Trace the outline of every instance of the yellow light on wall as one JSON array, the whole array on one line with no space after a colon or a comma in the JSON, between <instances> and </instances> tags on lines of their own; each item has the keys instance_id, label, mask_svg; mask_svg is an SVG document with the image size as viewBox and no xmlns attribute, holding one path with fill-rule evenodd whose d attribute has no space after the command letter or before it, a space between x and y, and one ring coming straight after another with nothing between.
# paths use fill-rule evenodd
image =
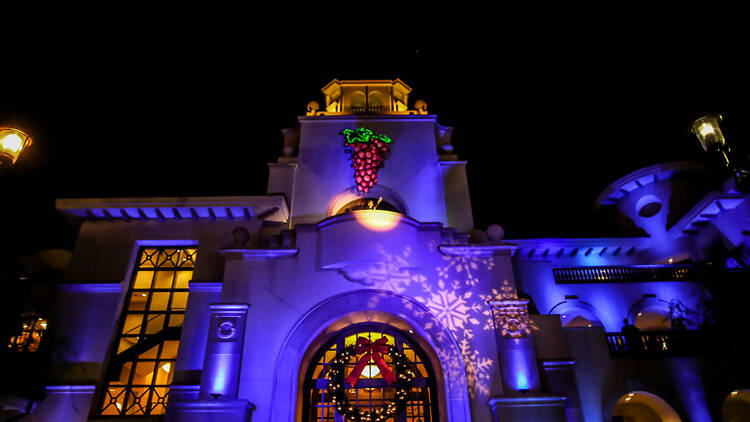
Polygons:
<instances>
[{"instance_id":1,"label":"yellow light on wall","mask_svg":"<svg viewBox=\"0 0 750 422\"><path fill-rule=\"evenodd\" d=\"M380 210L357 210L359 211L352 211L356 219L360 224L369 229L375 231L389 231L397 226L402 218L401 214L393 212Z\"/></svg>"},{"instance_id":2,"label":"yellow light on wall","mask_svg":"<svg viewBox=\"0 0 750 422\"><path fill-rule=\"evenodd\" d=\"M7 166L14 164L21 152L32 143L32 139L25 133L17 129L9 127L0 127L0 167Z\"/></svg>"}]
</instances>

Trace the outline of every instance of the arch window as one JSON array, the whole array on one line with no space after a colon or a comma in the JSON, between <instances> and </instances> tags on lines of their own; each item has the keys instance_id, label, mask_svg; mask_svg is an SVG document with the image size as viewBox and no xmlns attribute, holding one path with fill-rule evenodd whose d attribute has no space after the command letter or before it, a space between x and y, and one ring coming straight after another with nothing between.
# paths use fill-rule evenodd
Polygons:
<instances>
[{"instance_id":1,"label":"arch window","mask_svg":"<svg viewBox=\"0 0 750 422\"><path fill-rule=\"evenodd\" d=\"M724 401L722 408L722 421L727 422L738 422L750 420L750 390L745 389L743 390L736 390L731 392Z\"/></svg>"},{"instance_id":2,"label":"arch window","mask_svg":"<svg viewBox=\"0 0 750 422\"><path fill-rule=\"evenodd\" d=\"M638 421L669 422L681 422L680 418L674 409L665 401L657 395L643 391L633 391L621 397L616 403L613 412L612 420L616 422Z\"/></svg>"},{"instance_id":3,"label":"arch window","mask_svg":"<svg viewBox=\"0 0 750 422\"><path fill-rule=\"evenodd\" d=\"M668 311L655 307L648 307L637 312L634 317L634 325L642 331L663 331L671 329L671 321L667 315Z\"/></svg>"},{"instance_id":4,"label":"arch window","mask_svg":"<svg viewBox=\"0 0 750 422\"><path fill-rule=\"evenodd\" d=\"M392 327L381 324L360 324L340 331L335 337L322 346L315 355L305 377L303 412L303 420L307 422L317 421L344 422L344 418L336 413L334 405L326 390L328 381L326 377L331 363L338 352L348 346L356 344L357 337L363 337L373 342L385 337L389 344L395 344L400 351L405 354L418 373L416 378L413 382L406 411L394 418L387 419L386 422L439 422L437 396L434 373L423 351L399 331ZM370 364L366 366L354 388L347 389L346 393L351 404L365 411L370 411L388 401L392 401L396 390L395 386L389 387L378 368L371 359ZM347 367L347 377L356 363L353 359ZM384 359L394 371L389 357L385 355Z\"/></svg>"}]
</instances>

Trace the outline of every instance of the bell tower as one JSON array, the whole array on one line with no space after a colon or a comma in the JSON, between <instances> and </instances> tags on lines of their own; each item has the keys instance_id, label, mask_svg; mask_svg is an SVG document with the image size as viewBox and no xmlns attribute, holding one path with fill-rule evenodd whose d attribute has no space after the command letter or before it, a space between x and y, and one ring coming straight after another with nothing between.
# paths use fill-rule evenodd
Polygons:
<instances>
[{"instance_id":1,"label":"bell tower","mask_svg":"<svg viewBox=\"0 0 750 422\"><path fill-rule=\"evenodd\" d=\"M458 161L450 144L451 129L437 124L437 116L428 114L426 102L419 100L409 107L410 87L400 80L334 80L323 86L324 108L315 101L308 103L305 115L298 117L299 126L281 131L284 135L283 156L270 165L268 193L285 193L291 210L291 224L314 223L353 207L381 203L390 210L402 213L422 222L439 222L463 232L471 229L473 224L464 162Z\"/></svg>"}]
</instances>

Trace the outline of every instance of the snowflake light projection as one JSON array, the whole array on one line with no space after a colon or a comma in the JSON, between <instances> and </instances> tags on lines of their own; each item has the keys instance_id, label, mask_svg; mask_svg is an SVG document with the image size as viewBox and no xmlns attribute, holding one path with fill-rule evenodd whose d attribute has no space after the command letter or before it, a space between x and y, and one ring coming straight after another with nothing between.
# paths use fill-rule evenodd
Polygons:
<instances>
[{"instance_id":1,"label":"snowflake light projection","mask_svg":"<svg viewBox=\"0 0 750 422\"><path fill-rule=\"evenodd\" d=\"M351 148L351 165L354 169L354 177L358 190L366 193L378 182L378 170L383 166L389 152L388 144L392 143L391 139L385 135L376 133L370 129L362 127L357 129L345 129L341 132L345 137L345 147Z\"/></svg>"},{"instance_id":2,"label":"snowflake light projection","mask_svg":"<svg viewBox=\"0 0 750 422\"><path fill-rule=\"evenodd\" d=\"M481 269L486 270L490 270L495 266L493 258L483 257L459 256L445 256L441 256L446 263L446 266L438 267L437 272L439 277L452 285L456 288L458 284L462 283L468 286L476 286L479 282L479 278L477 274Z\"/></svg>"},{"instance_id":3,"label":"snowflake light projection","mask_svg":"<svg viewBox=\"0 0 750 422\"><path fill-rule=\"evenodd\" d=\"M528 300L518 298L513 288L507 280L504 280L500 291L492 289L492 295L479 295L483 300L491 305L492 309L483 311L483 314L488 317L483 328L486 330L495 329L500 330L503 337L516 338L520 338L530 334L532 330L537 330L538 328L529 317L527 308Z\"/></svg>"},{"instance_id":4,"label":"snowflake light projection","mask_svg":"<svg viewBox=\"0 0 750 422\"><path fill-rule=\"evenodd\" d=\"M452 333L457 342L469 390L469 394L472 398L489 396L491 380L495 364L494 358L477 349L474 338L476 330L494 330L493 316L489 301L501 297L515 297L515 291L510 283L506 281L499 291L493 289L490 294L479 294L477 289L482 289L480 282L488 280L487 274L496 266L492 257L480 256L441 256L442 264L435 267L435 278L426 276L424 271L415 265L415 253L408 245L398 252L375 244L381 259L377 265L371 264L360 276L372 281L371 285L377 288L410 295L427 308L428 312L422 325L426 329L431 329L434 324L440 323ZM428 252L438 254L437 242L431 242L427 247ZM448 375L461 369L460 366L442 368ZM368 305L373 308L377 307L376 302ZM441 355L447 352L438 350Z\"/></svg>"},{"instance_id":5,"label":"snowflake light projection","mask_svg":"<svg viewBox=\"0 0 750 422\"><path fill-rule=\"evenodd\" d=\"M469 291L457 294L454 290L444 290L444 284L441 279L437 284L440 289L437 293L431 293L429 299L416 298L424 303L435 315L441 321L452 331L463 330L467 329L467 324L479 325L479 321L470 315L471 311L476 312L481 310L481 306L477 303L473 303L469 302L473 293Z\"/></svg>"}]
</instances>

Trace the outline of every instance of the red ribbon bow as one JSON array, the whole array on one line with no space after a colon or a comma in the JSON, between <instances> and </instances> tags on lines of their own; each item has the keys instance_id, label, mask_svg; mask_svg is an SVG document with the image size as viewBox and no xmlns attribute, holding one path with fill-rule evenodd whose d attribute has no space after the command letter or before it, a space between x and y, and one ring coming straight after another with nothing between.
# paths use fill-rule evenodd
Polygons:
<instances>
[{"instance_id":1,"label":"red ribbon bow","mask_svg":"<svg viewBox=\"0 0 750 422\"><path fill-rule=\"evenodd\" d=\"M388 352L387 338L383 337L373 342L363 337L358 337L355 352L358 354L364 353L348 377L345 379L353 388L357 382L363 370L368 364L371 359L375 362L389 387L394 382L396 382L396 378L384 360L382 355Z\"/></svg>"}]
</instances>

